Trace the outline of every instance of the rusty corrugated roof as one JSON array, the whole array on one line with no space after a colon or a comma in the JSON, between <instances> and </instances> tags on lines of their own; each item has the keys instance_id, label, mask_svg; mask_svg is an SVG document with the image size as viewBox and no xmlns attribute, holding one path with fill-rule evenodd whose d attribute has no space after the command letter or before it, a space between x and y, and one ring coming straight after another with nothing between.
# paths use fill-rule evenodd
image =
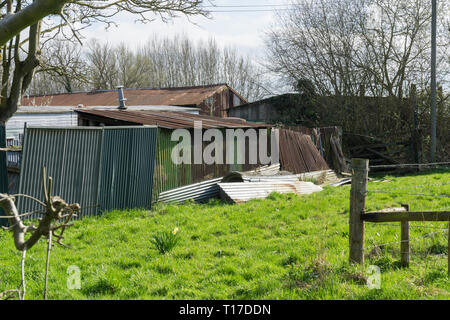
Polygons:
<instances>
[{"instance_id":1,"label":"rusty corrugated roof","mask_svg":"<svg viewBox=\"0 0 450 320\"><path fill-rule=\"evenodd\" d=\"M202 121L202 126L204 129L215 128L266 128L271 126L263 123L251 123L244 120L234 118L232 119L184 113L170 112L136 111L126 110L74 110L83 115L89 116L90 115L99 118L118 120L128 124L147 125L156 125L160 127L172 129L185 128L194 128L194 121Z\"/></svg>"},{"instance_id":2,"label":"rusty corrugated roof","mask_svg":"<svg viewBox=\"0 0 450 320\"><path fill-rule=\"evenodd\" d=\"M124 95L127 100L126 104L132 106L167 105L179 106L198 105L216 93L228 88L245 101L237 92L225 84L191 87L170 88L158 89L124 89ZM22 100L22 106L78 106L80 103L86 107L93 106L114 106L118 105L118 97L117 90L101 90L99 91L85 92L25 97Z\"/></svg>"}]
</instances>

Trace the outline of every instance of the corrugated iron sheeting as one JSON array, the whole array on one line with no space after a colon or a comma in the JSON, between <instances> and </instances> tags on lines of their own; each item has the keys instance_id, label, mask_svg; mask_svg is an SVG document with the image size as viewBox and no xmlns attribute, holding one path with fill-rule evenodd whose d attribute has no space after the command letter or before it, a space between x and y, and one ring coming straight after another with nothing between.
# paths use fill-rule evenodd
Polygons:
<instances>
[{"instance_id":1,"label":"corrugated iron sheeting","mask_svg":"<svg viewBox=\"0 0 450 320\"><path fill-rule=\"evenodd\" d=\"M280 161L282 170L285 170L296 174L300 173L323 170L329 169L329 168L326 162L322 157L312 141L310 136L297 132L283 129L279 129L280 131L279 137L280 151Z\"/></svg>"},{"instance_id":2,"label":"corrugated iron sheeting","mask_svg":"<svg viewBox=\"0 0 450 320\"><path fill-rule=\"evenodd\" d=\"M321 171L317 171L298 174L296 176L301 180L309 179L322 180L324 184L332 182L336 182L339 178L333 170L325 170Z\"/></svg>"},{"instance_id":3,"label":"corrugated iron sheeting","mask_svg":"<svg viewBox=\"0 0 450 320\"><path fill-rule=\"evenodd\" d=\"M156 125L163 128L172 129L177 129L182 128L187 129L194 128L194 121L201 121L203 129L218 128L267 128L271 126L269 125L261 123L252 123L237 119L231 119L201 115L190 114L186 113L168 112L138 111L132 110L74 110L82 116L91 116L114 120L119 120L128 123L147 125Z\"/></svg>"},{"instance_id":4,"label":"corrugated iron sheeting","mask_svg":"<svg viewBox=\"0 0 450 320\"><path fill-rule=\"evenodd\" d=\"M230 202L239 203L254 199L266 198L271 192L285 193L308 194L321 191L322 188L310 182L277 181L275 182L255 182L233 183L219 183L220 194L223 199Z\"/></svg>"},{"instance_id":5,"label":"corrugated iron sheeting","mask_svg":"<svg viewBox=\"0 0 450 320\"><path fill-rule=\"evenodd\" d=\"M26 128L25 131L19 187L19 193L29 195L39 199L43 199L41 174L43 165L47 170L47 174L53 177L53 194L58 195L69 203L79 203L83 207L98 206L99 169L101 156L102 130L95 128L88 129ZM18 204L19 212L28 212L42 209L39 204L27 198L20 198ZM82 215L90 215L97 212L97 208L83 209Z\"/></svg>"},{"instance_id":6,"label":"corrugated iron sheeting","mask_svg":"<svg viewBox=\"0 0 450 320\"><path fill-rule=\"evenodd\" d=\"M39 199L43 199L41 175L42 166L46 166L48 175L53 177L54 185L53 194L58 195L69 203L80 203L82 208L81 216L97 214L102 210L122 209L134 207L145 207L150 208L152 188L153 174L157 129L148 127L120 128L88 128L84 127L72 128L35 128L26 128L23 150L23 156L19 187L19 193L30 195ZM27 212L41 209L38 204L30 199L20 199L18 207L20 212ZM145 138L149 143L141 146L140 141Z\"/></svg>"},{"instance_id":7,"label":"corrugated iron sheeting","mask_svg":"<svg viewBox=\"0 0 450 320\"><path fill-rule=\"evenodd\" d=\"M228 164L185 164L177 165L173 163L171 158L172 150L177 146L178 142L171 141L171 135L173 131L172 129L159 128L157 153L156 157L154 187L154 193L153 202L157 201L158 195L162 192L176 188L213 179L224 176L232 171L240 171L247 168L258 168L258 164L254 165ZM191 158L193 161L195 149L193 146L193 133L191 132ZM264 167L262 170L273 171L279 169L279 166ZM203 141L203 149L211 143ZM224 154L223 159L226 159L226 150L224 149ZM248 152L249 147L247 142L246 152ZM237 158L237 151L235 155Z\"/></svg>"},{"instance_id":8,"label":"corrugated iron sheeting","mask_svg":"<svg viewBox=\"0 0 450 320\"><path fill-rule=\"evenodd\" d=\"M289 175L261 176L249 176L243 175L242 179L243 177L244 182L272 182L276 183L279 181L292 181L294 182L299 181L298 177L295 175Z\"/></svg>"},{"instance_id":9,"label":"corrugated iron sheeting","mask_svg":"<svg viewBox=\"0 0 450 320\"><path fill-rule=\"evenodd\" d=\"M99 205L102 210L115 209L140 208L150 208L152 196L154 171L154 163L156 148L156 144L157 128L111 128L105 130L101 166L101 182L99 194Z\"/></svg>"},{"instance_id":10,"label":"corrugated iron sheeting","mask_svg":"<svg viewBox=\"0 0 450 320\"><path fill-rule=\"evenodd\" d=\"M244 173L248 175L258 174L267 176L268 175L276 175L280 170L280 163L278 163L276 164L263 166L246 172Z\"/></svg>"},{"instance_id":11,"label":"corrugated iron sheeting","mask_svg":"<svg viewBox=\"0 0 450 320\"><path fill-rule=\"evenodd\" d=\"M192 199L198 202L204 202L211 198L219 197L219 188L218 183L224 180L223 176L219 178L212 179L203 182L185 186L180 188L173 189L163 192L159 196L158 201L168 203L180 203ZM251 171L243 173L241 174L254 174L256 171L259 174L275 174L279 172L279 164L274 165L261 167ZM299 180L294 176L297 181Z\"/></svg>"},{"instance_id":12,"label":"corrugated iron sheeting","mask_svg":"<svg viewBox=\"0 0 450 320\"><path fill-rule=\"evenodd\" d=\"M151 89L124 89L125 98L127 98L127 104L136 106L143 105L169 105L182 106L197 105L216 94L220 94L223 91L228 89L234 94L238 96L243 103L248 102L234 90L225 84L219 84L215 85L210 85L191 87L165 88ZM118 101L117 90L99 90L97 91L60 94L41 96L35 96L27 97L22 99L22 105L27 106L48 106L76 106L79 104L86 106L118 106Z\"/></svg>"},{"instance_id":13,"label":"corrugated iron sheeting","mask_svg":"<svg viewBox=\"0 0 450 320\"><path fill-rule=\"evenodd\" d=\"M185 164L177 165L172 161L171 156L172 150L177 144L177 142L171 141L171 135L172 131L166 129L158 128L157 151L155 161L154 188L153 186L154 193L153 198L153 203L157 200L160 193L169 190L182 186L188 185L192 183L191 165Z\"/></svg>"},{"instance_id":14,"label":"corrugated iron sheeting","mask_svg":"<svg viewBox=\"0 0 450 320\"><path fill-rule=\"evenodd\" d=\"M204 202L211 198L218 197L219 195L219 190L218 183L223 179L221 178L214 179L191 185L179 188L174 189L160 194L158 201L166 203L181 203L186 201L192 199L197 202Z\"/></svg>"}]
</instances>

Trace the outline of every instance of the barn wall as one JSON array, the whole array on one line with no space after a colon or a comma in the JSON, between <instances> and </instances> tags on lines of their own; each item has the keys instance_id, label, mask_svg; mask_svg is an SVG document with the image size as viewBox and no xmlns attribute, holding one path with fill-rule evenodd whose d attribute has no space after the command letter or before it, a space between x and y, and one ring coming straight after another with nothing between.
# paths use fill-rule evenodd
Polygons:
<instances>
[{"instance_id":1,"label":"barn wall","mask_svg":"<svg viewBox=\"0 0 450 320\"><path fill-rule=\"evenodd\" d=\"M231 90L228 88L218 92L217 92L212 96L207 99L202 103L199 106L201 110L201 114L220 117L227 117L228 110L236 106L246 103L237 95Z\"/></svg>"}]
</instances>

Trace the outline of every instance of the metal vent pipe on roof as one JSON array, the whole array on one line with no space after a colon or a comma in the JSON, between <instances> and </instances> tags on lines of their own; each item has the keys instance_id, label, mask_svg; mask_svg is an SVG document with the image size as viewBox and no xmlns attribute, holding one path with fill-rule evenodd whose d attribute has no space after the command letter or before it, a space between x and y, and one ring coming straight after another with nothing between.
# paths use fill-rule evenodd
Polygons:
<instances>
[{"instance_id":1,"label":"metal vent pipe on roof","mask_svg":"<svg viewBox=\"0 0 450 320\"><path fill-rule=\"evenodd\" d=\"M119 105L118 109L121 110L126 110L127 108L125 103L127 100L125 97L124 99L123 86L117 86L116 88L118 89L118 93Z\"/></svg>"}]
</instances>

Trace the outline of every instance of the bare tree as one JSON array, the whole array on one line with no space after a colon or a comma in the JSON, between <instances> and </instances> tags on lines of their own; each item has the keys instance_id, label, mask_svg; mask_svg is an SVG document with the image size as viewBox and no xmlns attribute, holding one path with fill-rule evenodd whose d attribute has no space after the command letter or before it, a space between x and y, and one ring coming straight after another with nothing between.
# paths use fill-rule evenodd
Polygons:
<instances>
[{"instance_id":1,"label":"bare tree","mask_svg":"<svg viewBox=\"0 0 450 320\"><path fill-rule=\"evenodd\" d=\"M428 0L401 0L397 1L383 0L322 0L318 1L306 0L295 0L291 11L280 12L278 22L267 34L268 68L288 81L295 83L299 80L306 79L312 80L319 93L327 95L332 94L346 96L356 96L364 89L372 96L394 96L402 99L406 94L411 83L415 83L420 87L424 87L428 84L430 46L429 39L431 8ZM449 68L448 61L448 30L441 28L439 40L441 55L440 68L443 75ZM443 22L449 11L449 2L441 1L440 14Z\"/></svg>"},{"instance_id":2,"label":"bare tree","mask_svg":"<svg viewBox=\"0 0 450 320\"><path fill-rule=\"evenodd\" d=\"M61 240L66 227L70 226L69 221L80 209L80 204L68 204L58 196L52 196L53 181L51 177L48 178L48 186L45 166L42 171L42 176L44 201L25 195L16 195L0 194L0 207L6 212L6 217L0 217L9 220L10 226L4 229L12 232L16 249L22 252L21 270L22 278L21 290L19 291L22 301L25 297L26 290L25 281L25 264L26 252L39 242L42 237L48 237L48 248L46 268L46 274L44 294L45 299L47 296L47 287L48 271L50 251L52 244L52 236L56 236L58 244L62 245ZM42 205L43 210L38 212L43 214L37 227L33 225L25 225L23 218L36 212L31 212L19 214L15 203L16 197L28 197ZM30 232L28 239L24 237ZM57 223L62 220L66 220L62 223ZM60 234L55 233L60 229ZM6 292L11 294L11 289ZM3 292L0 297L6 294Z\"/></svg>"},{"instance_id":3,"label":"bare tree","mask_svg":"<svg viewBox=\"0 0 450 320\"><path fill-rule=\"evenodd\" d=\"M15 113L21 98L30 84L37 68L41 63L41 36L47 34L59 34L79 40L79 31L95 22L102 22L108 25L114 24L113 18L117 13L126 11L137 15L137 20L144 22L150 21L158 17L166 20L174 17L178 14L191 15L208 15L207 11L202 6L204 0L159 0L155 1L127 0L109 1L111 0L88 1L49 0L6 0L0 4L0 46L2 50L3 67L0 112L0 120L3 124ZM28 38L21 39L23 32L28 28ZM70 33L64 32L69 27Z\"/></svg>"},{"instance_id":4,"label":"bare tree","mask_svg":"<svg viewBox=\"0 0 450 320\"><path fill-rule=\"evenodd\" d=\"M88 81L86 61L83 58L82 47L76 44L63 38L55 38L45 44L41 57L41 64L36 70L35 75L29 87L26 92L36 95L50 94L58 92L71 92L83 90L85 88Z\"/></svg>"},{"instance_id":5,"label":"bare tree","mask_svg":"<svg viewBox=\"0 0 450 320\"><path fill-rule=\"evenodd\" d=\"M118 84L118 73L116 61L114 52L112 47L108 43L102 44L94 39L89 45L89 50L87 53L89 68L90 81L94 88L92 89L108 89L114 87Z\"/></svg>"}]
</instances>

